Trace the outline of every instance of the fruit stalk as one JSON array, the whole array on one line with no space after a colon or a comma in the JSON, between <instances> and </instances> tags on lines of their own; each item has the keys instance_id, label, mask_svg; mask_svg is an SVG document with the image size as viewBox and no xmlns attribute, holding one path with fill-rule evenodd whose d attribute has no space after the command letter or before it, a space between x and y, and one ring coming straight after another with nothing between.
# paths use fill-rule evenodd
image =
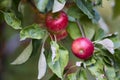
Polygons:
<instances>
[{"instance_id":1,"label":"fruit stalk","mask_svg":"<svg viewBox=\"0 0 120 80\"><path fill-rule=\"evenodd\" d=\"M77 24L80 29L82 36L82 37L86 37L83 26L81 25L78 19L76 19L76 22Z\"/></svg>"}]
</instances>

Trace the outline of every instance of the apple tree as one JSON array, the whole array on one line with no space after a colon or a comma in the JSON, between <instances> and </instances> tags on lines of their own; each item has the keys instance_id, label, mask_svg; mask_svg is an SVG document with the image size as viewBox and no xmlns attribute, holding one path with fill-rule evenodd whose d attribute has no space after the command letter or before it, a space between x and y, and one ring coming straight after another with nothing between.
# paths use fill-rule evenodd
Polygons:
<instances>
[{"instance_id":1,"label":"apple tree","mask_svg":"<svg viewBox=\"0 0 120 80\"><path fill-rule=\"evenodd\" d=\"M24 64L25 62L29 62L29 59L33 56L38 54L39 56L38 60L35 61L38 62L38 66L36 67L38 71L37 75L38 75L37 79L44 79L45 76L50 74L51 76L46 80L120 80L120 57L119 59L120 53L120 42L119 37L117 32L110 32L108 26L104 25L105 24L104 20L100 14L98 8L102 8L103 2L103 0L12 0L6 1L8 0L4 0L0 2L0 14L2 14L5 22L18 33L20 38L19 40L22 41L28 40L28 44L15 60L11 62L11 66ZM113 12L113 17L116 18L120 13L119 3L120 1L116 0L112 1L114 3Z\"/></svg>"}]
</instances>

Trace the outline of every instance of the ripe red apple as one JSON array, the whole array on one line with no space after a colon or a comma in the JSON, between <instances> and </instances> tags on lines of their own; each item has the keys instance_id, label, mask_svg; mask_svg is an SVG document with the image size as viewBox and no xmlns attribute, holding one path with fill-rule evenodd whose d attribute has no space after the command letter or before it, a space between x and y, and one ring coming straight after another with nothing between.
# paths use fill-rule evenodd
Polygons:
<instances>
[{"instance_id":1,"label":"ripe red apple","mask_svg":"<svg viewBox=\"0 0 120 80\"><path fill-rule=\"evenodd\" d=\"M61 12L53 13L48 13L46 16L46 23L45 21L47 29L51 32L56 33L60 32L61 31L67 27L68 22L68 18L67 14L63 11L59 11Z\"/></svg>"},{"instance_id":2,"label":"ripe red apple","mask_svg":"<svg viewBox=\"0 0 120 80\"><path fill-rule=\"evenodd\" d=\"M93 55L94 49L94 45L93 44L89 39L85 38L77 38L77 39L73 41L72 46L72 51L75 56L81 59L84 59L85 60L89 58Z\"/></svg>"},{"instance_id":3,"label":"ripe red apple","mask_svg":"<svg viewBox=\"0 0 120 80\"><path fill-rule=\"evenodd\" d=\"M54 39L54 35L56 36L57 41L59 41L67 37L68 34L66 30L65 29L60 32L58 33L57 34L52 34L53 39Z\"/></svg>"}]
</instances>

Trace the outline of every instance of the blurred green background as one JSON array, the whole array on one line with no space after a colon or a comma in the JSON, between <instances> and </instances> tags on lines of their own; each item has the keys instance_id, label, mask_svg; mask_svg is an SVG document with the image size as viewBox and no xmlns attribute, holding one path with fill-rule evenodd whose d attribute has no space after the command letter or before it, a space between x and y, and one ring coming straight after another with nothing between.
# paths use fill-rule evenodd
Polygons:
<instances>
[{"instance_id":1,"label":"blurred green background","mask_svg":"<svg viewBox=\"0 0 120 80\"><path fill-rule=\"evenodd\" d=\"M0 66L1 78L0 80L37 80L37 75L38 73L37 68L38 64L37 66L39 55L40 54L37 54L33 56L24 64L16 66L10 65L10 64L20 53L26 47L27 43L30 40L23 41L19 41L19 36L18 31L16 31L10 27L4 22L3 16L0 12ZM109 31L110 33L117 32L119 33L120 31L120 15L119 17L120 11L120 1L118 0L103 0L103 5L97 8L100 14L101 15L103 20L101 24L106 26L101 27L104 28L107 32L109 28ZM22 21L24 26L28 25L33 23L35 19L35 15L32 11L30 4L26 3L24 3L24 5L22 7L22 11L24 15L23 16ZM0 9L8 8L12 7L12 9L16 10L16 12L21 19L21 14L17 11L19 2L21 0L0 0ZM68 38L62 42L66 41L69 42L65 44L67 48L68 47L70 50L69 46L71 46L66 44L70 43L69 38ZM44 79L43 77L43 80L47 80L48 77L53 74L49 74L47 77L46 75ZM71 59L75 57L71 54L70 53ZM75 58L73 62L76 60ZM26 0L22 0L24 1Z\"/></svg>"}]
</instances>

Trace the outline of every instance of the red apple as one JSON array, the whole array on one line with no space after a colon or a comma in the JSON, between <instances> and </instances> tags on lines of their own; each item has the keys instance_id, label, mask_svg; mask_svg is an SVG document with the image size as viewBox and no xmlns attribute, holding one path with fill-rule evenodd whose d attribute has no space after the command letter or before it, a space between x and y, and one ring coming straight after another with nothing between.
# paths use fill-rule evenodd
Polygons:
<instances>
[{"instance_id":1,"label":"red apple","mask_svg":"<svg viewBox=\"0 0 120 80\"><path fill-rule=\"evenodd\" d=\"M68 34L66 30L62 30L61 32L57 33L58 34L52 34L53 39L55 39L54 36L55 35L57 40L58 41L59 41L67 37Z\"/></svg>"},{"instance_id":2,"label":"red apple","mask_svg":"<svg viewBox=\"0 0 120 80\"><path fill-rule=\"evenodd\" d=\"M46 26L49 31L55 33L57 33L61 31L67 27L68 22L68 18L67 14L63 11L59 11L61 12L53 13L48 13L46 17Z\"/></svg>"},{"instance_id":3,"label":"red apple","mask_svg":"<svg viewBox=\"0 0 120 80\"><path fill-rule=\"evenodd\" d=\"M89 58L93 55L94 49L94 45L93 44L89 39L85 38L79 38L75 40L74 40L72 44L72 51L75 56L81 59L84 59L85 60Z\"/></svg>"}]
</instances>

